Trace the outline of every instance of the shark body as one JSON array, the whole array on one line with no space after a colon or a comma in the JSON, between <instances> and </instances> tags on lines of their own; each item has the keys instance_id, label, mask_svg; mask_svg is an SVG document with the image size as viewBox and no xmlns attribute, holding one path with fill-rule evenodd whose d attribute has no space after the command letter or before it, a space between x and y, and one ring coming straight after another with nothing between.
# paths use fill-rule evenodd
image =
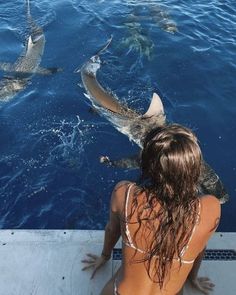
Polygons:
<instances>
[{"instance_id":1,"label":"shark body","mask_svg":"<svg viewBox=\"0 0 236 295\"><path fill-rule=\"evenodd\" d=\"M105 90L97 80L96 78L96 74L101 65L100 54L107 48L111 41L110 38L107 43L99 53L90 58L80 69L82 81L87 93L86 97L90 99L94 106L120 131L128 136L141 147L142 145L142 139L148 131L157 126L165 124L165 116L162 102L159 96L155 92L154 94L149 107L146 113L142 115L135 111L124 105L113 95Z\"/></svg>"},{"instance_id":2,"label":"shark body","mask_svg":"<svg viewBox=\"0 0 236 295\"><path fill-rule=\"evenodd\" d=\"M96 74L102 64L99 56L109 45L112 39L109 39L107 43L97 54L92 57L84 64L80 70L83 85L87 93L85 95L102 114L121 132L127 136L142 148L142 141L146 134L152 129L166 124L166 118L162 102L159 96L155 93L154 93L149 107L146 113L142 115L124 105L111 94L103 88L96 78ZM202 171L199 183L199 190L200 194L211 194L216 196L219 198L221 203L225 203L229 198L223 184L213 169L203 160ZM138 156L121 159L117 161L112 161L107 157L102 157L102 162L110 166L113 166L125 168L139 168L139 156Z\"/></svg>"},{"instance_id":3,"label":"shark body","mask_svg":"<svg viewBox=\"0 0 236 295\"><path fill-rule=\"evenodd\" d=\"M44 52L45 42L45 37L42 27L38 26L32 17L30 10L30 2L31 1L27 0L27 19L30 31L30 34L27 40L26 45L23 51L18 58L13 64L4 62L0 62L0 70L4 71L5 74L0 82L0 101L7 101L14 96L19 92L25 88L30 82L31 77L36 73L41 74L50 74L57 71L57 68L46 69L40 67L41 60Z\"/></svg>"}]
</instances>

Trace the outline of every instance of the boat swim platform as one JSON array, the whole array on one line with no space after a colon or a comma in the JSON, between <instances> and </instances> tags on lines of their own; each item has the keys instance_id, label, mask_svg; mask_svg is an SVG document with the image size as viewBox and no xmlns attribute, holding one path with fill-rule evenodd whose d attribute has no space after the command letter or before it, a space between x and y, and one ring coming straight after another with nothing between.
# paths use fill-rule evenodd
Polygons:
<instances>
[{"instance_id":1,"label":"boat swim platform","mask_svg":"<svg viewBox=\"0 0 236 295\"><path fill-rule=\"evenodd\" d=\"M94 253L100 255L103 244L104 231L90 230L0 230L0 295L99 295L102 288L108 280L117 270L121 262L121 241L118 242L113 252L112 259L101 269L97 273L93 280L90 281L91 271L81 271L82 265L81 260L85 257L86 253ZM236 233L215 233L208 244L207 253L200 269L200 276L209 276L216 285L212 295L236 295ZM184 295L195 295L203 293L192 290L188 284L184 288Z\"/></svg>"}]
</instances>

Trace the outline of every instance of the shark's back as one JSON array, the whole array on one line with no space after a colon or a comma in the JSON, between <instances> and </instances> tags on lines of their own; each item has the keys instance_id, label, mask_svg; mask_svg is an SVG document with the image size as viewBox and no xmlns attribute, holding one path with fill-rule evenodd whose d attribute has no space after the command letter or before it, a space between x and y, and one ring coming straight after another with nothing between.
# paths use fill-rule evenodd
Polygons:
<instances>
[{"instance_id":1,"label":"shark's back","mask_svg":"<svg viewBox=\"0 0 236 295\"><path fill-rule=\"evenodd\" d=\"M45 38L43 34L37 41L33 42L31 36L29 36L27 47L21 55L17 60L15 64L15 70L16 72L31 73L33 74L37 69L41 61L44 50L45 42Z\"/></svg>"},{"instance_id":2,"label":"shark's back","mask_svg":"<svg viewBox=\"0 0 236 295\"><path fill-rule=\"evenodd\" d=\"M27 43L23 51L18 58L14 64L0 63L2 64L1 68L7 72L7 75L3 77L0 83L0 101L6 101L13 97L17 93L25 88L33 74L36 73L39 67L44 50L45 42L45 37L42 28L36 24L30 13L30 9L29 0L27 2L27 18L30 31L30 34L28 38Z\"/></svg>"}]
</instances>

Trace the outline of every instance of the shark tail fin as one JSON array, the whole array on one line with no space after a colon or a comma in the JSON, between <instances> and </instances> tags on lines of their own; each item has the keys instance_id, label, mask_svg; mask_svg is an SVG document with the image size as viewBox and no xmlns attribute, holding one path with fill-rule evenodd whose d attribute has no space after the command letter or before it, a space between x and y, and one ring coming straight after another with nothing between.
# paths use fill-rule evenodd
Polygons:
<instances>
[{"instance_id":1,"label":"shark tail fin","mask_svg":"<svg viewBox=\"0 0 236 295\"><path fill-rule=\"evenodd\" d=\"M105 51L109 46L112 41L113 37L112 34L109 39L108 39L106 43L95 55L99 55Z\"/></svg>"},{"instance_id":2,"label":"shark tail fin","mask_svg":"<svg viewBox=\"0 0 236 295\"><path fill-rule=\"evenodd\" d=\"M157 93L153 93L153 96L151 102L147 111L143 116L145 118L155 116L163 116L164 121L165 120L164 109L163 104L161 100L161 99Z\"/></svg>"},{"instance_id":3,"label":"shark tail fin","mask_svg":"<svg viewBox=\"0 0 236 295\"><path fill-rule=\"evenodd\" d=\"M26 7L27 13L27 17L31 17L30 4L30 0L26 0Z\"/></svg>"},{"instance_id":4,"label":"shark tail fin","mask_svg":"<svg viewBox=\"0 0 236 295\"><path fill-rule=\"evenodd\" d=\"M95 69L91 70L93 71L88 70L88 72L95 73L100 67L101 61L99 55L101 54L107 49L111 42L113 38L112 34L110 37L102 48L98 51L90 58L88 62L81 66L77 67L74 71L74 73L80 73L85 67L85 66L89 67L87 66L91 65L90 68L94 68L93 64L94 66L95 64Z\"/></svg>"}]
</instances>

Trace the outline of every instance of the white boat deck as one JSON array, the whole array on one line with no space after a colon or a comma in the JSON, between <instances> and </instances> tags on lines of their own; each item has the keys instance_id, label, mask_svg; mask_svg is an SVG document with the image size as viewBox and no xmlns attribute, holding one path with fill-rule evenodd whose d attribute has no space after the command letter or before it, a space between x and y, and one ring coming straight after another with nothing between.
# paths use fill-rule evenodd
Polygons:
<instances>
[{"instance_id":1,"label":"white boat deck","mask_svg":"<svg viewBox=\"0 0 236 295\"><path fill-rule=\"evenodd\" d=\"M81 261L88 252L100 254L103 243L103 231L67 230L0 230L0 295L98 295L105 282L110 278L120 264L120 242L116 247L116 253L103 269L99 271L93 280L90 280L91 271L81 272L82 265ZM209 276L216 285L214 291L210 294L219 295L236 295L236 233L216 233L208 245L208 260L203 261L200 271L200 275ZM201 294L190 289L190 286L185 286L184 295Z\"/></svg>"}]
</instances>

